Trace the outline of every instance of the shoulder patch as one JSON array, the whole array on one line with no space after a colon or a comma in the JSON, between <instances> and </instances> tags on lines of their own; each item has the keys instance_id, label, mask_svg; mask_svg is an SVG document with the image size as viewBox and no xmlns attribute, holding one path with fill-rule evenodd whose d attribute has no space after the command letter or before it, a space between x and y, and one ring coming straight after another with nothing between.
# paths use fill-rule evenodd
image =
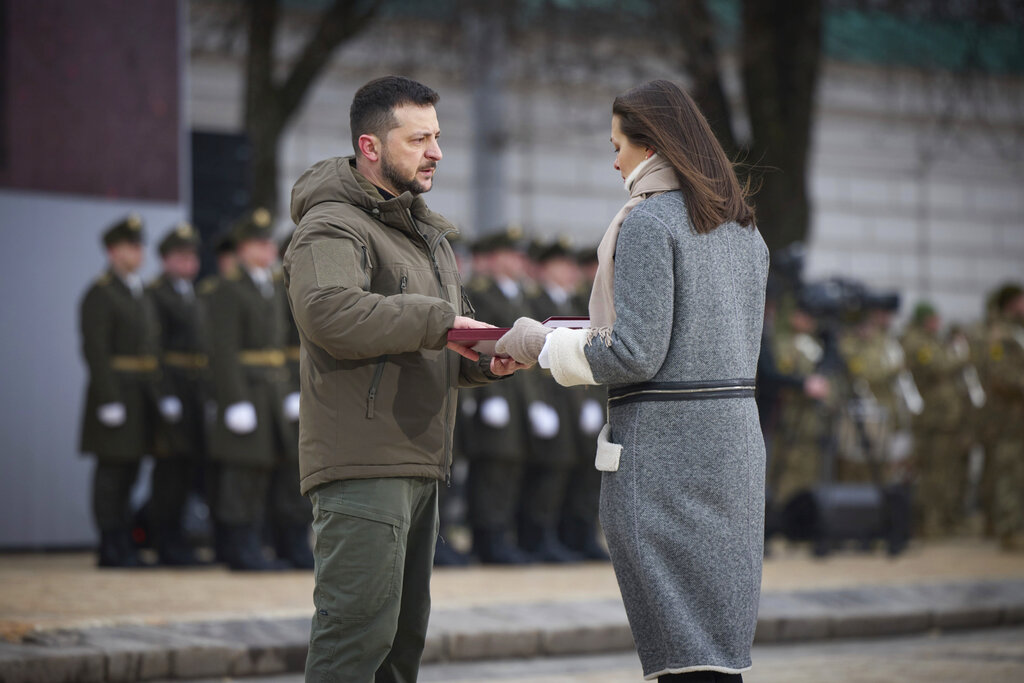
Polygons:
<instances>
[{"instance_id":1,"label":"shoulder patch","mask_svg":"<svg viewBox=\"0 0 1024 683\"><path fill-rule=\"evenodd\" d=\"M211 276L204 279L200 282L197 288L198 295L206 295L211 293L217 289L220 283L219 278Z\"/></svg>"},{"instance_id":2,"label":"shoulder patch","mask_svg":"<svg viewBox=\"0 0 1024 683\"><path fill-rule=\"evenodd\" d=\"M107 286L112 283L113 280L111 275L109 272L105 272L96 279L95 284L97 286Z\"/></svg>"}]
</instances>

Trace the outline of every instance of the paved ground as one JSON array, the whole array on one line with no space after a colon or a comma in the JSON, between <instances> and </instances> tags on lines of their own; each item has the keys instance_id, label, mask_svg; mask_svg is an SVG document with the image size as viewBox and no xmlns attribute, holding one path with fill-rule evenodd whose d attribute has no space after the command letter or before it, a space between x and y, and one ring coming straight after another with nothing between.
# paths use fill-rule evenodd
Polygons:
<instances>
[{"instance_id":1,"label":"paved ground","mask_svg":"<svg viewBox=\"0 0 1024 683\"><path fill-rule=\"evenodd\" d=\"M0 681L123 681L265 675L299 671L305 658L313 581L308 572L255 575L234 574L221 569L116 571L95 569L91 555L0 555ZM973 540L918 544L896 559L877 553L843 552L818 561L803 550L777 546L766 561L756 640L759 644L821 641L879 636L903 637L939 629L1018 628L1024 623L1024 554L1002 554L991 544ZM610 653L629 651L633 645L613 573L608 564L514 568L478 567L436 570L433 582L434 606L424 659L427 664ZM537 681L631 680L629 659L614 677L569 678L543 678ZM1015 663L1012 653L994 656Z\"/></svg>"},{"instance_id":2,"label":"paved ground","mask_svg":"<svg viewBox=\"0 0 1024 683\"><path fill-rule=\"evenodd\" d=\"M938 683L958 683L1000 681L1024 681L1024 628L930 634L915 637L790 645L755 646L753 653L754 668L743 676L746 683L891 683L895 681ZM492 683L637 683L643 680L639 663L634 653L583 657L554 657L541 659L439 664L424 666L419 679L421 683L448 683L488 681ZM301 675L245 678L248 683L301 683ZM195 683L221 683L227 679L208 680Z\"/></svg>"},{"instance_id":3,"label":"paved ground","mask_svg":"<svg viewBox=\"0 0 1024 683\"><path fill-rule=\"evenodd\" d=\"M32 630L127 624L158 624L170 622L257 618L309 617L312 612L313 577L308 571L258 575L235 574L218 567L189 570L98 570L90 554L0 554L0 639L16 640ZM948 582L961 580L1024 579L1024 553L1002 553L991 543L967 539L915 546L893 559L880 550L873 553L843 552L819 561L810 557L804 549L776 545L764 565L763 592ZM619 593L610 564L592 563L566 566L541 565L522 568L473 567L435 570L432 587L434 609L460 608L529 602L618 599Z\"/></svg>"}]
</instances>

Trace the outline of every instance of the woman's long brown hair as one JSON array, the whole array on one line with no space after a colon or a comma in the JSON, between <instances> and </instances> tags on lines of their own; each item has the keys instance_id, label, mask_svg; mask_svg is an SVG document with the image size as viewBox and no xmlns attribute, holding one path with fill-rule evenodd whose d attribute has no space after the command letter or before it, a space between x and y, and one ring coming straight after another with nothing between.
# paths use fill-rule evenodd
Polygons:
<instances>
[{"instance_id":1,"label":"woman's long brown hair","mask_svg":"<svg viewBox=\"0 0 1024 683\"><path fill-rule=\"evenodd\" d=\"M632 89L616 97L613 103L613 114L619 116L621 132L633 143L653 150L672 165L679 180L693 227L699 234L709 233L723 223L736 222L743 226L754 226L754 211L747 201L747 191L739 183L734 168L696 104L684 90L667 80L654 80Z\"/></svg>"}]
</instances>

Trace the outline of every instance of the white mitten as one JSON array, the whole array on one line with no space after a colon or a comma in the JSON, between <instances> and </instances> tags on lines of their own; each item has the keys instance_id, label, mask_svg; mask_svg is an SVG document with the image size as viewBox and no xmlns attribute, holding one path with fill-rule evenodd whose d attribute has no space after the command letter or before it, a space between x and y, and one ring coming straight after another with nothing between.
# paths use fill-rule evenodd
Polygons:
<instances>
[{"instance_id":1,"label":"white mitten","mask_svg":"<svg viewBox=\"0 0 1024 683\"><path fill-rule=\"evenodd\" d=\"M104 426L113 428L122 426L126 420L126 408L124 404L119 402L100 405L97 410L97 416L99 420Z\"/></svg>"},{"instance_id":2,"label":"white mitten","mask_svg":"<svg viewBox=\"0 0 1024 683\"><path fill-rule=\"evenodd\" d=\"M158 405L161 415L167 422L172 424L176 423L181 419L183 411L183 407L179 398L173 395L169 395L161 398Z\"/></svg>"},{"instance_id":3,"label":"white mitten","mask_svg":"<svg viewBox=\"0 0 1024 683\"><path fill-rule=\"evenodd\" d=\"M241 435L249 434L255 430L257 425L257 416L253 403L247 402L239 402L227 407L225 411L224 418L225 424L229 430L236 434Z\"/></svg>"},{"instance_id":4,"label":"white mitten","mask_svg":"<svg viewBox=\"0 0 1024 683\"><path fill-rule=\"evenodd\" d=\"M533 401L528 408L528 414L530 421L532 434L539 438L546 439L550 439L554 437L558 434L560 423L559 417L557 412L552 406L540 401Z\"/></svg>"},{"instance_id":5,"label":"white mitten","mask_svg":"<svg viewBox=\"0 0 1024 683\"><path fill-rule=\"evenodd\" d=\"M480 418L486 425L496 428L502 428L507 426L510 421L510 409L507 399L501 396L492 396L483 401L480 407Z\"/></svg>"},{"instance_id":6,"label":"white mitten","mask_svg":"<svg viewBox=\"0 0 1024 683\"><path fill-rule=\"evenodd\" d=\"M300 392L292 392L287 395L283 403L283 411L286 419L293 422L298 421L300 414Z\"/></svg>"},{"instance_id":7,"label":"white mitten","mask_svg":"<svg viewBox=\"0 0 1024 683\"><path fill-rule=\"evenodd\" d=\"M581 408L579 427L586 436L592 436L599 433L604 424L605 418L604 410L600 403L594 399L587 399L583 404Z\"/></svg>"}]
</instances>

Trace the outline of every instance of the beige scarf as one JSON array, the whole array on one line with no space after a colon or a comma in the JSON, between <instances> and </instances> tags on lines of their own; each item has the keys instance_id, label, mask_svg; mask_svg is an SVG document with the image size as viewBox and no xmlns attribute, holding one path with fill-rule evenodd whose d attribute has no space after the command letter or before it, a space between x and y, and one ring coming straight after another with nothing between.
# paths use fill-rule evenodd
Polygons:
<instances>
[{"instance_id":1,"label":"beige scarf","mask_svg":"<svg viewBox=\"0 0 1024 683\"><path fill-rule=\"evenodd\" d=\"M612 220L598 247L598 267L589 304L590 326L587 339L588 344L599 335L607 345L611 345L611 331L616 318L614 306L614 257L618 236L623 222L631 210L643 200L655 195L681 188L674 170L669 162L655 154L638 164L625 181L625 187L631 197Z\"/></svg>"}]
</instances>

